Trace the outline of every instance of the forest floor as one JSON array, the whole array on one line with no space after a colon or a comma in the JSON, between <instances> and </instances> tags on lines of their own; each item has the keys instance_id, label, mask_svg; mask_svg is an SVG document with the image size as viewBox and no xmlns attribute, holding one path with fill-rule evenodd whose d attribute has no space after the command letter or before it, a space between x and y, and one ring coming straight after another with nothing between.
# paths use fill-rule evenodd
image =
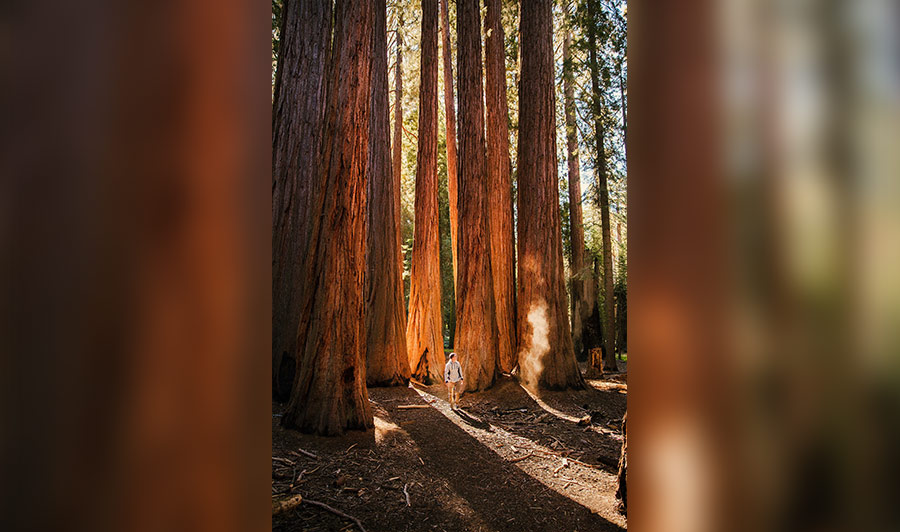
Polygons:
<instances>
[{"instance_id":1,"label":"forest floor","mask_svg":"<svg viewBox=\"0 0 900 532\"><path fill-rule=\"evenodd\" d=\"M510 377L504 376L488 391L463 394L458 411L450 410L444 385L369 389L375 420L375 431L351 432L336 438L315 437L283 429L279 420L285 406L273 402L273 454L272 499L277 502L298 494L304 499L322 502L359 520L367 531L576 531L619 530L626 528L626 519L617 511L616 474L622 439L622 419L626 410L627 383L625 373L587 379L587 390L542 393L540 399L527 392ZM358 529L354 522L314 505L304 503L273 518L273 531L348 531Z\"/></svg>"}]
</instances>

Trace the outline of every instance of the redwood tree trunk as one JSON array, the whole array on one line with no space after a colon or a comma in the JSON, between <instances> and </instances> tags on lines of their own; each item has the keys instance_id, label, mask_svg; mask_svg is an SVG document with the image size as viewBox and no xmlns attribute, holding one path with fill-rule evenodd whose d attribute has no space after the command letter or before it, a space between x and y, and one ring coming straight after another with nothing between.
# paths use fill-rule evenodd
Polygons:
<instances>
[{"instance_id":1,"label":"redwood tree trunk","mask_svg":"<svg viewBox=\"0 0 900 532\"><path fill-rule=\"evenodd\" d=\"M457 249L458 227L457 150L456 117L453 92L453 70L451 58L451 48L449 22L448 0L440 0L442 23L443 73L446 132L448 183L451 242L454 285L456 287L458 266Z\"/></svg>"},{"instance_id":2,"label":"redwood tree trunk","mask_svg":"<svg viewBox=\"0 0 900 532\"><path fill-rule=\"evenodd\" d=\"M516 364L516 329L515 272L511 172L508 121L508 109L506 89L505 46L504 32L501 22L501 0L486 0L485 36L486 81L487 163L490 227L491 260L498 340L498 358L500 370L511 373Z\"/></svg>"},{"instance_id":3,"label":"redwood tree trunk","mask_svg":"<svg viewBox=\"0 0 900 532\"><path fill-rule=\"evenodd\" d=\"M421 73L419 95L419 117L415 207L414 245L412 255L407 342L409 361L413 377L427 384L443 381L444 355L442 329L439 244L437 161L437 50L438 0L422 0Z\"/></svg>"},{"instance_id":4,"label":"redwood tree trunk","mask_svg":"<svg viewBox=\"0 0 900 532\"><path fill-rule=\"evenodd\" d=\"M590 348L597 347L596 342L590 338L584 339L585 322L591 310L588 305L587 292L586 288L594 280L590 279L593 270L585 267L585 254L580 165L575 114L573 69L570 49L571 41L571 33L568 20L569 16L566 12L566 30L563 44L564 80L564 103L567 149L571 252L570 262L572 274L572 327L573 345L576 355L588 352Z\"/></svg>"},{"instance_id":5,"label":"redwood tree trunk","mask_svg":"<svg viewBox=\"0 0 900 532\"><path fill-rule=\"evenodd\" d=\"M273 395L280 401L289 397L294 376L297 329L303 291L305 287L302 266L308 243L308 219L310 198L317 165L322 133L325 104L324 70L331 37L332 0L309 1L287 0L284 7L281 43L273 107L273 138L272 161L273 168L272 313L272 345Z\"/></svg>"},{"instance_id":6,"label":"redwood tree trunk","mask_svg":"<svg viewBox=\"0 0 900 532\"><path fill-rule=\"evenodd\" d=\"M394 181L395 207L398 214L398 220L401 215L401 191L402 149L402 125L403 121L402 104L402 39L403 17L401 12L398 16L398 24L396 32L395 96L394 126L392 148L392 169ZM398 231L395 251L399 256L397 265L400 277L403 278L404 258L402 247L402 236ZM406 329L406 307L403 311L403 328Z\"/></svg>"},{"instance_id":7,"label":"redwood tree trunk","mask_svg":"<svg viewBox=\"0 0 900 532\"><path fill-rule=\"evenodd\" d=\"M484 93L482 81L480 2L476 0L459 0L457 4L457 55L459 104L460 146L459 204L460 208L459 245L459 283L457 289L457 325L454 346L464 370L465 390L481 390L493 385L497 363L497 342L491 262L490 221L484 126Z\"/></svg>"},{"instance_id":8,"label":"redwood tree trunk","mask_svg":"<svg viewBox=\"0 0 900 532\"><path fill-rule=\"evenodd\" d=\"M367 335L367 386L390 386L405 385L409 382L410 372L406 348L404 298L398 252L400 237L400 213L394 201L399 194L399 183L395 183L391 167L388 100L386 26L386 0L372 0L374 11L371 108L369 132L368 191L367 305L366 309Z\"/></svg>"},{"instance_id":9,"label":"redwood tree trunk","mask_svg":"<svg viewBox=\"0 0 900 532\"><path fill-rule=\"evenodd\" d=\"M520 21L521 77L519 95L518 239L518 357L522 383L531 388L563 389L568 387L581 388L584 384L574 356L568 317L562 250L558 189L555 126L554 66L552 40L552 0L535 0L522 3Z\"/></svg>"},{"instance_id":10,"label":"redwood tree trunk","mask_svg":"<svg viewBox=\"0 0 900 532\"><path fill-rule=\"evenodd\" d=\"M316 183L322 189L315 196L310 215L313 220L307 282L309 291L308 306L302 310L298 331L298 367L290 400L282 421L285 426L323 435L339 434L348 429L366 429L374 425L366 387L365 346L365 296L364 292L366 231L368 134L371 97L370 72L371 68L373 12L372 3L349 0L337 0L335 7L333 51L327 67L328 102L325 114L325 133Z\"/></svg>"},{"instance_id":11,"label":"redwood tree trunk","mask_svg":"<svg viewBox=\"0 0 900 532\"><path fill-rule=\"evenodd\" d=\"M601 91L599 80L599 68L597 60L596 26L597 22L596 5L590 2L590 13L591 19L588 25L589 57L591 80L593 96L593 110L595 125L595 135L597 159L598 201L601 214L601 220L603 267L603 299L604 303L603 322L603 338L604 342L603 363L603 371L617 371L615 352L615 301L613 291L613 274L610 226L609 198L607 178L607 164L604 146L605 128L602 120Z\"/></svg>"}]
</instances>

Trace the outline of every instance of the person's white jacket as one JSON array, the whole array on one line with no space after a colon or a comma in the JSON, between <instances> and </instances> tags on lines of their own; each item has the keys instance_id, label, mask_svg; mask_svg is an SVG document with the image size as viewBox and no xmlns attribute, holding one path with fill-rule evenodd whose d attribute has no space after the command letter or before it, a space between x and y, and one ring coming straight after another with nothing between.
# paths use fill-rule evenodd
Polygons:
<instances>
[{"instance_id":1,"label":"person's white jacket","mask_svg":"<svg viewBox=\"0 0 900 532\"><path fill-rule=\"evenodd\" d=\"M455 360L451 360L446 363L444 373L445 382L453 382L455 383L463 380L463 377L460 363Z\"/></svg>"}]
</instances>

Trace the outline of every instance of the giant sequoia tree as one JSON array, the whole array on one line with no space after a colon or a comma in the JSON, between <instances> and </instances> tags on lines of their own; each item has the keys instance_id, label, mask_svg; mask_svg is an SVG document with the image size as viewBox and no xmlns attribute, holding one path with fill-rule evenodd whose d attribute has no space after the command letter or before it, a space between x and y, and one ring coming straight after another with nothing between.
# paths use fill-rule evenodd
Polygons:
<instances>
[{"instance_id":1,"label":"giant sequoia tree","mask_svg":"<svg viewBox=\"0 0 900 532\"><path fill-rule=\"evenodd\" d=\"M422 0L421 61L419 99L419 117L415 201L415 219L414 240L412 256L408 322L407 327L407 347L412 376L426 383L439 382L443 380L444 355L442 330L438 214L437 145L437 50L438 0Z\"/></svg>"},{"instance_id":2,"label":"giant sequoia tree","mask_svg":"<svg viewBox=\"0 0 900 532\"><path fill-rule=\"evenodd\" d=\"M337 0L335 7L333 49L327 68L327 100L323 148L312 186L314 191L309 218L310 242L305 279L310 296L299 320L297 354L299 362L289 403L281 422L286 426L325 435L339 434L348 429L365 429L373 426L373 417L365 384L365 300L364 293L366 226L368 135L371 95L370 71L371 67L373 12L372 3L352 0Z\"/></svg>"},{"instance_id":3,"label":"giant sequoia tree","mask_svg":"<svg viewBox=\"0 0 900 532\"><path fill-rule=\"evenodd\" d=\"M284 4L273 107L273 137L272 160L273 169L272 314L272 345L273 395L280 400L288 399L294 375L296 343L299 312L307 285L302 272L304 257L307 253L309 232L306 225L321 142L325 103L324 71L331 37L332 0L309 1L287 0Z\"/></svg>"},{"instance_id":4,"label":"giant sequoia tree","mask_svg":"<svg viewBox=\"0 0 900 532\"><path fill-rule=\"evenodd\" d=\"M497 332L495 320L491 261L489 204L484 125L484 95L482 79L481 28L479 0L459 0L457 4L457 56L459 107L459 146L460 164L459 187L459 263L457 297L457 325L455 339L455 349L465 370L466 390L481 390L493 384L497 365Z\"/></svg>"},{"instance_id":5,"label":"giant sequoia tree","mask_svg":"<svg viewBox=\"0 0 900 532\"><path fill-rule=\"evenodd\" d=\"M518 354L521 376L525 386L555 389L584 386L574 355L568 317L563 264L556 158L554 72L552 37L552 0L535 0L522 3L520 20L521 52L521 77L519 89L518 206Z\"/></svg>"},{"instance_id":6,"label":"giant sequoia tree","mask_svg":"<svg viewBox=\"0 0 900 532\"><path fill-rule=\"evenodd\" d=\"M442 22L443 74L446 133L449 210L454 287L457 282L458 259L457 255L458 211L457 151L456 118L453 90L453 69L452 65L448 5L448 0L440 0Z\"/></svg>"},{"instance_id":7,"label":"giant sequoia tree","mask_svg":"<svg viewBox=\"0 0 900 532\"><path fill-rule=\"evenodd\" d=\"M366 318L367 322L367 386L405 385L409 380L410 372L406 350L404 301L399 251L400 238L399 182L395 182L391 166L389 134L388 84L387 80L386 5L385 0L372 0L374 7L373 52L372 67L372 98L369 133L368 180L368 236L366 288L367 292Z\"/></svg>"},{"instance_id":8,"label":"giant sequoia tree","mask_svg":"<svg viewBox=\"0 0 900 532\"><path fill-rule=\"evenodd\" d=\"M598 12L600 8L595 0L588 0L588 33L589 65L593 97L592 106L594 120L597 163L597 200L601 214L604 298L603 329L604 335L603 369L607 371L617 371L615 354L615 302L613 292L613 284L612 247L611 240L607 162L604 143L606 133L602 117L602 95L599 78L599 66L597 58L597 38Z\"/></svg>"},{"instance_id":9,"label":"giant sequoia tree","mask_svg":"<svg viewBox=\"0 0 900 532\"><path fill-rule=\"evenodd\" d=\"M501 22L501 0L486 0L485 37L486 89L485 99L486 105L487 164L490 224L491 265L498 337L498 360L501 371L511 372L516 364L516 324L513 217L510 154L508 124L508 109L506 87L505 46L504 31Z\"/></svg>"}]
</instances>

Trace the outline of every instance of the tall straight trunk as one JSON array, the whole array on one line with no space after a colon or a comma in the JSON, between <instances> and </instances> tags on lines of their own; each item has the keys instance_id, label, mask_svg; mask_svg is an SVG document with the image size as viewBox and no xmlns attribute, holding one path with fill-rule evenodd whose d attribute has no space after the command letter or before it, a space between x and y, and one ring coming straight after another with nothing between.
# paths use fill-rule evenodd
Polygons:
<instances>
[{"instance_id":1,"label":"tall straight trunk","mask_svg":"<svg viewBox=\"0 0 900 532\"><path fill-rule=\"evenodd\" d=\"M465 374L465 390L480 390L491 386L495 379L498 362L497 340L491 262L490 220L484 124L484 90L482 80L480 0L459 0L457 4L457 54L459 104L460 146L459 204L460 208L459 247L459 284L457 288L457 323L455 347Z\"/></svg>"},{"instance_id":2,"label":"tall straight trunk","mask_svg":"<svg viewBox=\"0 0 900 532\"><path fill-rule=\"evenodd\" d=\"M333 52L327 67L328 92L323 145L315 184L317 188L310 214L313 219L305 281L311 294L301 314L298 330L298 367L289 403L282 422L285 426L323 435L339 434L348 429L367 429L374 424L366 386L365 294L364 289L366 242L368 132L371 102L371 68L373 12L372 3L350 0L337 0L335 7Z\"/></svg>"},{"instance_id":3,"label":"tall straight trunk","mask_svg":"<svg viewBox=\"0 0 900 532\"><path fill-rule=\"evenodd\" d=\"M274 398L283 401L289 397L295 369L296 336L299 319L299 309L305 286L301 268L308 243L307 229L311 191L314 182L322 134L325 103L324 69L329 51L333 2L329 0L309 1L288 0L284 5L281 48L278 60L273 110L273 137L272 160L273 169L272 288L272 389Z\"/></svg>"},{"instance_id":4,"label":"tall straight trunk","mask_svg":"<svg viewBox=\"0 0 900 532\"><path fill-rule=\"evenodd\" d=\"M486 0L485 26L486 102L487 167L490 222L491 264L498 336L498 357L500 370L511 373L516 364L516 330L515 273L511 172L506 84L505 51L504 31L501 22L501 0Z\"/></svg>"},{"instance_id":5,"label":"tall straight trunk","mask_svg":"<svg viewBox=\"0 0 900 532\"><path fill-rule=\"evenodd\" d=\"M369 131L368 184L367 275L366 279L367 299L366 315L367 329L366 381L368 386L394 386L408 384L410 372L406 349L404 295L399 263L400 213L394 198L399 195L399 183L395 183L392 171L389 137L388 76L386 33L386 0L372 0L374 11L371 107Z\"/></svg>"},{"instance_id":6,"label":"tall straight trunk","mask_svg":"<svg viewBox=\"0 0 900 532\"><path fill-rule=\"evenodd\" d=\"M562 250L557 171L553 48L552 43L552 0L535 0L522 3L520 22L521 77L519 92L518 241L518 356L522 383L531 388L563 389L584 387L584 382L575 360L569 325Z\"/></svg>"},{"instance_id":7,"label":"tall straight trunk","mask_svg":"<svg viewBox=\"0 0 900 532\"><path fill-rule=\"evenodd\" d=\"M400 192L402 161L402 126L403 122L402 99L402 41L403 18L402 11L398 16L398 24L396 32L396 52L394 76L394 118L392 148L392 169L395 185L395 202L397 211L401 213ZM398 232L396 249L399 256L398 268L402 279L403 269L403 253L400 245L402 240ZM406 314L404 310L404 329L405 327Z\"/></svg>"},{"instance_id":8,"label":"tall straight trunk","mask_svg":"<svg viewBox=\"0 0 900 532\"><path fill-rule=\"evenodd\" d=\"M419 116L415 206L414 243L412 257L407 338L408 355L413 377L425 383L439 382L443 379L444 355L442 327L440 272L437 163L437 66L438 0L422 0L421 58L419 100Z\"/></svg>"},{"instance_id":9,"label":"tall straight trunk","mask_svg":"<svg viewBox=\"0 0 900 532\"><path fill-rule=\"evenodd\" d=\"M457 242L458 236L458 188L456 117L453 90L453 73L449 23L448 0L440 0L440 5L442 21L442 41L444 98L446 130L448 185L451 241L454 287L457 282L458 258Z\"/></svg>"},{"instance_id":10,"label":"tall straight trunk","mask_svg":"<svg viewBox=\"0 0 900 532\"><path fill-rule=\"evenodd\" d=\"M604 342L603 371L617 371L615 352L615 336L614 329L615 301L613 290L612 244L611 244L607 162L604 146L605 128L602 120L601 89L599 81L599 67L597 59L596 27L597 23L596 3L590 1L590 21L588 25L589 53L590 72L593 96L593 108L597 161L598 203L601 213L602 250L603 262L603 299L604 303L603 322L603 338Z\"/></svg>"},{"instance_id":11,"label":"tall straight trunk","mask_svg":"<svg viewBox=\"0 0 900 532\"><path fill-rule=\"evenodd\" d=\"M564 74L563 78L565 123L567 144L568 184L570 207L570 222L571 254L570 261L572 273L572 331L574 352L579 356L598 345L597 339L589 335L585 339L585 332L590 329L585 327L585 323L591 310L587 292L592 281L592 269L585 267L585 252L580 167L574 97L574 80L572 60L570 47L571 43L570 15L566 12L566 30L563 45L563 54Z\"/></svg>"}]
</instances>

